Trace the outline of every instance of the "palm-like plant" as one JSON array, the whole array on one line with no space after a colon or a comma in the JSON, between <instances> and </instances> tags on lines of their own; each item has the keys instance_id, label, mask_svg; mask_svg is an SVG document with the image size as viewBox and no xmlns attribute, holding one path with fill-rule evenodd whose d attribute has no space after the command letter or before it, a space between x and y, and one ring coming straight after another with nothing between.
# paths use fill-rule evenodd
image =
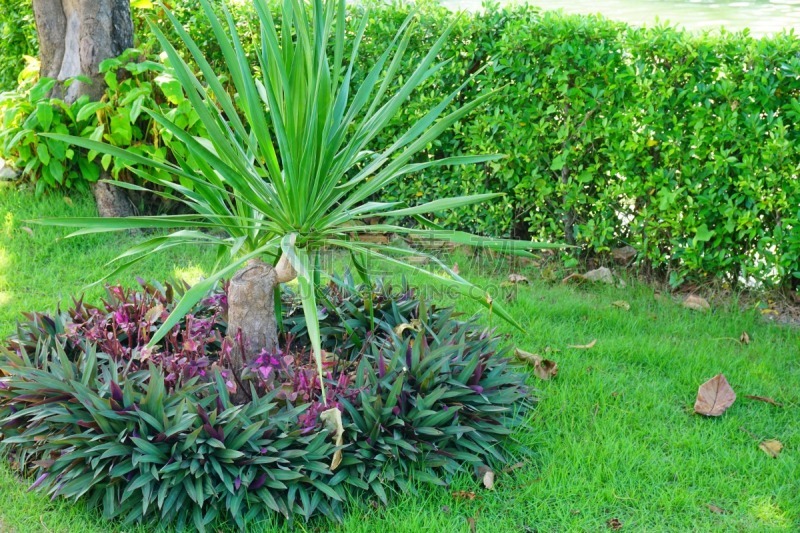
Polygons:
<instances>
[{"instance_id":1,"label":"palm-like plant","mask_svg":"<svg viewBox=\"0 0 800 533\"><path fill-rule=\"evenodd\" d=\"M388 146L376 151L371 144L417 87L447 64L436 57L454 27L450 26L401 83L396 76L411 36L413 17L409 17L383 55L369 68L358 88L351 84L367 17L362 17L350 46L349 61L345 62L346 0L312 0L310 7L301 0L283 0L281 30L277 30L267 0L254 0L262 30L257 69L252 68L236 30L236 23L224 7L224 20L217 16L207 0L200 0L229 68L228 77L236 92L233 98L178 20L167 11L176 33L203 75L198 77L157 26L150 24L207 131L208 139L193 138L160 113L149 111L155 120L186 146L194 164L176 155L176 164L156 162L127 151L87 139L57 135L51 137L130 161L138 175L162 187L162 195L185 203L195 214L111 219L80 218L48 220L53 224L83 227L76 234L137 228L164 228L177 231L148 239L116 258L127 268L149 253L188 243L215 246L223 260L219 269L187 292L178 306L152 338L151 345L158 342L220 278L234 275L230 294L229 332L242 331L244 360L278 342L272 295L277 284L297 277L318 370L322 364L315 293L314 254L324 247L341 248L358 256L384 260L406 268L429 273L400 259L400 254L426 255L420 252L360 241L351 236L372 232L427 235L442 239L523 253L537 246L533 243L482 238L459 232L443 232L432 227L422 215L489 200L499 195L487 194L436 200L416 206L370 201L371 197L394 180L431 167L485 162L499 159L498 155L461 156L414 163L414 157L440 134L491 96L489 92L455 110L444 113L459 91L452 92ZM440 264L450 275L436 279L484 304L504 319L514 321L491 297ZM367 225L361 219L415 217L422 227L408 228L390 223ZM151 167L177 177L173 182L160 179L142 170Z\"/></svg>"}]
</instances>

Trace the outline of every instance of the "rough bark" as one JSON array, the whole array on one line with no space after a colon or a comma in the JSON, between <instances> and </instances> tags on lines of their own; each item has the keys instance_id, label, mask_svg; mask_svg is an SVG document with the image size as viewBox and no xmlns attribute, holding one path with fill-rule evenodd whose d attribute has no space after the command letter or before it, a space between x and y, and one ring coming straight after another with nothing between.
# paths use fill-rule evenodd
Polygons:
<instances>
[{"instance_id":1,"label":"rough bark","mask_svg":"<svg viewBox=\"0 0 800 533\"><path fill-rule=\"evenodd\" d=\"M104 217L120 217L131 216L133 213L133 207L127 195L119 188L105 181L99 181L92 184L92 189L100 215ZM108 179L111 177L104 173L100 179Z\"/></svg>"},{"instance_id":2,"label":"rough bark","mask_svg":"<svg viewBox=\"0 0 800 533\"><path fill-rule=\"evenodd\" d=\"M105 86L103 75L99 73L99 65L103 60L120 55L125 49L133 46L133 30L129 0L32 0L40 45L41 76L63 81L80 75L89 78L88 82L76 80L67 87L61 83L56 84L51 96L61 98L70 103L83 95L88 95L91 100L98 100L104 95ZM102 196L96 196L100 216L129 216L134 214L123 190L107 185L94 187L94 191L101 191ZM106 211L105 207L115 207L110 211Z\"/></svg>"},{"instance_id":3,"label":"rough bark","mask_svg":"<svg viewBox=\"0 0 800 533\"><path fill-rule=\"evenodd\" d=\"M275 311L274 292L280 284L296 279L297 274L285 255L280 258L277 265L273 267L259 259L252 259L233 276L228 287L228 335L233 341L234 349L231 355L230 367L237 381L241 375L243 368L264 350L274 352L278 347L278 332ZM231 396L239 404L247 400L247 392L240 386L239 390Z\"/></svg>"},{"instance_id":4,"label":"rough bark","mask_svg":"<svg viewBox=\"0 0 800 533\"><path fill-rule=\"evenodd\" d=\"M241 333L241 345L236 347L232 359L232 370L238 374L245 364L253 359L264 349L271 351L275 350L278 344L277 322L275 314L274 291L279 282L276 270L270 265L259 259L252 259L232 277L228 290L228 334L234 338Z\"/></svg>"}]
</instances>

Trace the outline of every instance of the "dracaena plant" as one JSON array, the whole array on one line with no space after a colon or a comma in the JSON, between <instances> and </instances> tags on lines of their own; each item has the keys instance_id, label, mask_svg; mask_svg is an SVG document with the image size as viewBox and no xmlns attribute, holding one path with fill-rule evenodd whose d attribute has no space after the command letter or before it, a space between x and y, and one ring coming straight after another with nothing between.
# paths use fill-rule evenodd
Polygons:
<instances>
[{"instance_id":1,"label":"dracaena plant","mask_svg":"<svg viewBox=\"0 0 800 533\"><path fill-rule=\"evenodd\" d=\"M415 162L414 156L457 121L465 117L492 95L490 91L452 111L447 109L460 90L452 92L388 146L375 147L373 142L410 95L448 62L437 57L454 27L448 27L406 77L397 76L410 40L413 16L406 20L377 62L366 68L357 85L352 81L359 66L358 52L368 19L364 14L354 31L354 37L346 44L346 0L283 0L279 30L266 0L254 0L261 28L256 66L251 64L229 12L219 18L207 0L200 1L229 69L225 76L234 90L213 70L185 29L167 9L176 36L200 72L196 74L169 38L157 26L150 24L208 133L207 138L192 137L157 110L148 111L154 120L184 144L193 164L176 152L175 163L154 161L110 145L81 138L55 135L50 137L127 160L139 176L161 187L163 196L185 203L194 214L110 219L79 218L48 220L52 224L83 227L76 234L136 228L161 228L175 231L145 240L117 258L125 268L152 252L183 244L202 244L217 248L221 261L219 269L189 290L150 341L153 347L220 278L233 276L229 291L229 336L241 331L241 355L231 365L239 368L265 349L274 349L277 339L273 292L278 283L297 278L312 347L320 372L322 361L315 289L320 281L314 272L314 255L323 248L340 248L360 258L376 259L433 275L402 260L401 254L427 255L421 252L358 240L352 237L371 232L423 235L469 244L523 253L538 245L528 242L480 238L462 232L444 232L428 223L424 215L496 198L497 193L441 199L413 206L400 202L370 202L371 196L405 175L438 166L472 164L499 159L499 155L467 155ZM461 293L478 300L499 316L514 321L493 298L437 262L450 276L436 278ZM401 217L415 217L420 225L411 229L391 222ZM384 223L366 225L361 220L380 218ZM155 176L165 172L175 177L171 182Z\"/></svg>"}]
</instances>

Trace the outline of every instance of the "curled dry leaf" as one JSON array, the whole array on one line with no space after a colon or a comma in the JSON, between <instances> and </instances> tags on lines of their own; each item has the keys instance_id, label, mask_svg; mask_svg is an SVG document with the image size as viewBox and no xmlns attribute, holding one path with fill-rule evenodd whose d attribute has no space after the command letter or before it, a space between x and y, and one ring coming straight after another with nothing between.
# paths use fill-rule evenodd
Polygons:
<instances>
[{"instance_id":1,"label":"curled dry leaf","mask_svg":"<svg viewBox=\"0 0 800 533\"><path fill-rule=\"evenodd\" d=\"M773 439L767 439L759 444L759 448L772 458L777 458L781 452L783 448L783 444L779 440Z\"/></svg>"},{"instance_id":2,"label":"curled dry leaf","mask_svg":"<svg viewBox=\"0 0 800 533\"><path fill-rule=\"evenodd\" d=\"M684 299L683 304L682 302L683 307L693 310L703 312L710 310L710 305L707 300L701 297L694 295L689 295Z\"/></svg>"},{"instance_id":3,"label":"curled dry leaf","mask_svg":"<svg viewBox=\"0 0 800 533\"><path fill-rule=\"evenodd\" d=\"M568 348L577 349L589 349L593 348L596 344L597 343L597 339L593 339L590 343L583 345L568 345Z\"/></svg>"},{"instance_id":4,"label":"curled dry leaf","mask_svg":"<svg viewBox=\"0 0 800 533\"><path fill-rule=\"evenodd\" d=\"M733 404L736 399L736 395L723 374L719 374L701 385L698 390L696 402L694 406L695 412L706 416L720 416Z\"/></svg>"},{"instance_id":5,"label":"curled dry leaf","mask_svg":"<svg viewBox=\"0 0 800 533\"><path fill-rule=\"evenodd\" d=\"M513 284L525 284L529 283L529 282L528 278L522 275L514 273L513 273L508 276L508 281Z\"/></svg>"},{"instance_id":6,"label":"curled dry leaf","mask_svg":"<svg viewBox=\"0 0 800 533\"><path fill-rule=\"evenodd\" d=\"M509 473L519 468L523 467L526 463L522 461L506 467L501 471L504 473Z\"/></svg>"},{"instance_id":7,"label":"curled dry leaf","mask_svg":"<svg viewBox=\"0 0 800 533\"><path fill-rule=\"evenodd\" d=\"M476 493L471 491L456 491L451 494L456 499L463 499L471 501L476 499Z\"/></svg>"},{"instance_id":8,"label":"curled dry leaf","mask_svg":"<svg viewBox=\"0 0 800 533\"><path fill-rule=\"evenodd\" d=\"M760 396L756 395L746 395L745 398L766 403L773 405L777 407L781 407L784 405L769 397Z\"/></svg>"},{"instance_id":9,"label":"curled dry leaf","mask_svg":"<svg viewBox=\"0 0 800 533\"><path fill-rule=\"evenodd\" d=\"M153 307L147 311L144 317L147 323L152 324L161 317L164 311L164 307L162 304L158 304Z\"/></svg>"},{"instance_id":10,"label":"curled dry leaf","mask_svg":"<svg viewBox=\"0 0 800 533\"><path fill-rule=\"evenodd\" d=\"M324 411L320 414L320 419L324 424L326 429L333 434L334 442L337 447L341 447L343 444L343 438L344 432L341 413L339 409L335 407ZM342 460L342 450L338 449L334 454L330 467L331 472L338 467Z\"/></svg>"},{"instance_id":11,"label":"curled dry leaf","mask_svg":"<svg viewBox=\"0 0 800 533\"><path fill-rule=\"evenodd\" d=\"M607 526L611 529L615 531L619 530L621 529L623 525L621 521L617 518L615 517L616 518L612 518L607 521Z\"/></svg>"},{"instance_id":12,"label":"curled dry leaf","mask_svg":"<svg viewBox=\"0 0 800 533\"><path fill-rule=\"evenodd\" d=\"M517 348L515 351L517 358L534 366L534 373L538 378L546 381L557 376L558 372L558 366L556 362L548 359L544 359L537 354L530 353Z\"/></svg>"},{"instance_id":13,"label":"curled dry leaf","mask_svg":"<svg viewBox=\"0 0 800 533\"><path fill-rule=\"evenodd\" d=\"M484 487L489 490L493 490L494 484L495 475L493 470L487 466L483 465L477 468L477 473Z\"/></svg>"},{"instance_id":14,"label":"curled dry leaf","mask_svg":"<svg viewBox=\"0 0 800 533\"><path fill-rule=\"evenodd\" d=\"M29 227L25 226L23 226L19 229L21 229L27 233L31 236L35 235L34 234L33 230Z\"/></svg>"},{"instance_id":15,"label":"curled dry leaf","mask_svg":"<svg viewBox=\"0 0 800 533\"><path fill-rule=\"evenodd\" d=\"M403 332L407 330L411 330L415 332L421 331L422 327L421 323L419 319L412 319L410 323L402 323L394 328L395 335L402 336Z\"/></svg>"},{"instance_id":16,"label":"curled dry leaf","mask_svg":"<svg viewBox=\"0 0 800 533\"><path fill-rule=\"evenodd\" d=\"M741 334L740 339L739 339L741 343L745 345L749 345L751 341L749 336L747 332L746 331Z\"/></svg>"},{"instance_id":17,"label":"curled dry leaf","mask_svg":"<svg viewBox=\"0 0 800 533\"><path fill-rule=\"evenodd\" d=\"M619 301L613 301L611 305L618 308L622 309L628 312L631 308L630 304L626 301L622 300L617 300Z\"/></svg>"},{"instance_id":18,"label":"curled dry leaf","mask_svg":"<svg viewBox=\"0 0 800 533\"><path fill-rule=\"evenodd\" d=\"M469 517L468 519L467 517L468 526L469 524L470 533L475 533L477 532L476 519L473 517Z\"/></svg>"}]
</instances>

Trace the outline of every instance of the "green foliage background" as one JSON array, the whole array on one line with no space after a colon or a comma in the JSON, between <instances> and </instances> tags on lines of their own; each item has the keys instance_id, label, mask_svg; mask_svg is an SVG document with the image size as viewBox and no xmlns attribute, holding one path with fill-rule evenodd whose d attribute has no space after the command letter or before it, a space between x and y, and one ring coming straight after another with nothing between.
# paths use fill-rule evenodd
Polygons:
<instances>
[{"instance_id":1,"label":"green foliage background","mask_svg":"<svg viewBox=\"0 0 800 533\"><path fill-rule=\"evenodd\" d=\"M736 282L742 275L770 284L798 285L800 278L800 181L798 177L798 122L800 111L800 42L790 33L756 40L745 34L689 34L669 27L637 28L596 17L544 13L527 6L489 6L483 13L462 14L454 34L441 54L454 60L413 96L375 146L382 145L426 111L432 100L460 85L469 73L477 73L460 98L465 102L489 87L503 88L487 106L446 133L420 155L420 159L478 153L504 153L507 159L478 166L437 169L411 176L383 192L381 200L434 198L495 191L507 193L505 200L440 214L443 225L495 236L514 236L575 243L585 254L604 254L625 243L637 248L642 266L670 278L671 283L717 277ZM399 5L374 7L360 55L366 66L379 55L411 8ZM404 69L408 72L454 14L437 5L425 3L419 6L418 22ZM195 18L191 0L172 5L194 37L211 34ZM5 132L1 152L24 169L38 153L34 147L21 154ZM39 102L31 102L22 113L9 113L16 100L7 98L0 106L5 112L5 131L26 121ZM131 145L144 145L150 140L135 119L131 121ZM236 4L234 15L257 34L250 9ZM109 89L108 101L126 101L118 92L135 90L134 82ZM224 63L213 42L200 39L211 62ZM28 179L66 185L51 179L33 163ZM82 152L61 162L67 174L81 165ZM87 127L53 120L80 135ZM71 186L95 173L76 171ZM139 24L139 41L143 48L150 39ZM172 105L169 100L150 97L158 105Z\"/></svg>"}]
</instances>

